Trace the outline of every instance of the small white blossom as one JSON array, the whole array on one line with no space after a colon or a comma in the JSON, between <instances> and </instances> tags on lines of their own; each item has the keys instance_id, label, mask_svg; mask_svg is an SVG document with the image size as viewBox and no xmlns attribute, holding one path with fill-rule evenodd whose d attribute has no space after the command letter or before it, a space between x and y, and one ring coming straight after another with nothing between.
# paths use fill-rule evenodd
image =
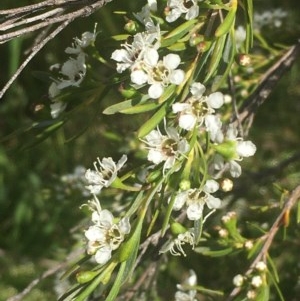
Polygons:
<instances>
[{"instance_id":1,"label":"small white blossom","mask_svg":"<svg viewBox=\"0 0 300 301\"><path fill-rule=\"evenodd\" d=\"M149 50L159 48L159 42L160 34L159 27L156 27L156 31L152 32L153 31L145 31L147 32L138 33L133 36L133 41L131 44L127 43L127 42L121 45L123 48L114 51L111 56L112 59L118 62L117 65L117 72L121 73L127 69L132 68L136 64L143 62L145 56Z\"/></svg>"},{"instance_id":2,"label":"small white blossom","mask_svg":"<svg viewBox=\"0 0 300 301\"><path fill-rule=\"evenodd\" d=\"M186 102L182 103L176 103L172 105L173 113L179 113L179 126L184 129L188 130L192 130L197 123L200 127L203 122L207 117L212 115L216 111L213 109L217 109L222 106L224 102L224 98L222 93L218 92L213 93L208 96L204 96L203 94L206 90L205 86L198 82L192 84L190 89L192 97L188 98Z\"/></svg>"},{"instance_id":3,"label":"small white blossom","mask_svg":"<svg viewBox=\"0 0 300 301\"><path fill-rule=\"evenodd\" d=\"M257 262L257 263L255 267L257 270L262 272L266 270L267 269L267 265L264 263L266 262L261 261Z\"/></svg>"},{"instance_id":4,"label":"small white blossom","mask_svg":"<svg viewBox=\"0 0 300 301\"><path fill-rule=\"evenodd\" d=\"M213 161L213 168L216 170L222 170L228 168L230 173L232 177L238 177L242 174L241 166L236 162L241 160L245 157L249 157L254 155L256 151L256 146L250 141L244 141L241 137L237 137L238 132L236 127L231 124L228 129L225 136L223 141L218 143L223 143L229 147L234 149L229 150L230 157L225 160L223 156L217 153ZM225 163L228 162L228 164Z\"/></svg>"},{"instance_id":5,"label":"small white blossom","mask_svg":"<svg viewBox=\"0 0 300 301\"><path fill-rule=\"evenodd\" d=\"M163 93L164 89L170 84L178 85L182 83L184 79L185 74L183 70L177 68L181 61L179 55L175 54L169 54L163 57L163 60L159 60L159 56L156 49L150 49L145 52L144 59L143 61L136 64L134 66L131 73L131 81L135 84L140 85L146 83L150 85L148 92L149 97L155 99L159 98Z\"/></svg>"},{"instance_id":6,"label":"small white blossom","mask_svg":"<svg viewBox=\"0 0 300 301\"><path fill-rule=\"evenodd\" d=\"M240 274L236 275L233 279L233 284L237 287L241 287L243 285L244 281L244 277L241 275Z\"/></svg>"},{"instance_id":7,"label":"small white blossom","mask_svg":"<svg viewBox=\"0 0 300 301\"><path fill-rule=\"evenodd\" d=\"M169 0L167 3L167 7L169 10L168 14L167 12L166 20L169 22L173 22L177 20L182 14L185 14L185 19L188 20L195 19L199 14L199 7L197 4L197 0Z\"/></svg>"},{"instance_id":8,"label":"small white blossom","mask_svg":"<svg viewBox=\"0 0 300 301\"><path fill-rule=\"evenodd\" d=\"M187 216L189 220L198 220L203 217L203 212L205 205L210 209L214 210L220 208L221 204L221 200L210 194L215 192L219 189L219 185L216 181L212 180L208 180L204 186L202 191L198 189L191 189L178 193L175 199L174 203L173 210L178 210L182 209L183 205L186 204L187 208Z\"/></svg>"},{"instance_id":9,"label":"small white blossom","mask_svg":"<svg viewBox=\"0 0 300 301\"><path fill-rule=\"evenodd\" d=\"M169 251L173 256L179 256L181 255L186 256L186 254L183 249L182 246L186 244L188 244L192 246L193 249L194 247L195 241L194 236L193 229L189 229L191 230L181 233L174 239L172 239L165 244L163 246L159 252L160 253L164 253Z\"/></svg>"},{"instance_id":10,"label":"small white blossom","mask_svg":"<svg viewBox=\"0 0 300 301\"><path fill-rule=\"evenodd\" d=\"M111 212L107 210L102 210L99 202L97 198L96 198L90 203L90 207L93 211L92 215L92 219L93 225L88 228L85 232L85 236L88 240L88 244L87 253L90 255L94 255L95 260L98 264L102 265L110 260L112 251L117 249L124 240L125 235L129 233L131 228L128 217L122 218L117 224L114 220L114 218Z\"/></svg>"},{"instance_id":11,"label":"small white blossom","mask_svg":"<svg viewBox=\"0 0 300 301\"><path fill-rule=\"evenodd\" d=\"M127 160L127 156L123 155L117 164L113 161L111 157L107 158L103 158L101 162L98 157L96 162L94 162L94 166L95 170L88 169L85 174L85 178L90 185L87 186L87 189L93 194L98 194L103 187L107 187L117 178L117 173L125 163Z\"/></svg>"},{"instance_id":12,"label":"small white blossom","mask_svg":"<svg viewBox=\"0 0 300 301\"><path fill-rule=\"evenodd\" d=\"M262 285L263 281L261 277L262 276L254 276L251 281L252 286L254 286L256 288L260 287Z\"/></svg>"},{"instance_id":13,"label":"small white blossom","mask_svg":"<svg viewBox=\"0 0 300 301\"><path fill-rule=\"evenodd\" d=\"M179 135L176 129L172 127L165 127L166 135L164 135L158 130L153 130L146 136L144 142L146 143L149 150L147 159L157 165L164 161L165 161L164 166L164 170L172 168L179 156L185 153L189 150L189 145L187 141Z\"/></svg>"}]
</instances>

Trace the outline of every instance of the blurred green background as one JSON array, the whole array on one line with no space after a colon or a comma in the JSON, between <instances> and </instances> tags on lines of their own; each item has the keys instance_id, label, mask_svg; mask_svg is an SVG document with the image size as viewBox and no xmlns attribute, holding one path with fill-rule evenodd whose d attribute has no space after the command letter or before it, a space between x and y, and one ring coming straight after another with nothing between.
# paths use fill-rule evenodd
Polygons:
<instances>
[{"instance_id":1,"label":"blurred green background","mask_svg":"<svg viewBox=\"0 0 300 301\"><path fill-rule=\"evenodd\" d=\"M0 102L0 282L0 301L5 300L23 289L44 271L66 257L74 244L80 241L77 230L72 231L85 216L79 207L86 199L78 188L62 180L63 175L72 174L77 166L90 167L97 156L111 156L117 159L140 121L124 116L105 116L101 114L106 104L98 100L72 115L72 119L42 143L33 144L40 132L31 128L34 122L50 119L47 95L49 82L41 80L36 72L47 72L52 64L64 62L67 57L63 50L72 43L72 39L87 30L93 32L94 22L98 22L98 30L108 35L122 33L123 17L118 15L116 23L110 16L112 10L138 11L141 6L140 1L114 1L87 19L76 20L42 50L32 61ZM234 200L231 208L240 210L242 218L249 219L253 222L271 224L277 214L271 210L266 214L260 211L250 210L248 206L256 204L270 206L279 200L281 193L278 187L289 190L300 184L300 63L299 58L291 70L286 73L264 105L260 108L250 132L251 138L257 146L258 150L254 158L245 162L248 167L236 186ZM299 238L299 226L296 222L294 213L285 241L280 237L272 249L278 265L283 294L288 301L296 301L300 293ZM294 44L300 36L300 27L299 20L300 6L298 1L263 1L255 0L254 5L256 12L275 8L281 8L287 11L289 16L285 21L283 27L268 34L267 38L270 43ZM230 283L235 270L239 270L239 263L228 264L228 259L212 259L193 257L185 262L186 267L198 268L206 274L198 280L202 285L218 289L225 283ZM24 52L31 44L35 34L31 34L0 46L1 67L0 72L0 87L4 85L24 58ZM57 300L53 289L54 277L41 282L23 301ZM28 0L1 0L0 9L35 3ZM174 274L174 264L177 269L179 262L175 260L165 272L170 274L180 281L180 272ZM37 104L44 104L42 111L33 112ZM245 223L240 226L253 235ZM97 40L96 47L102 48L101 41ZM283 166L279 165L289 159ZM113 50L108 48L107 54Z\"/></svg>"}]
</instances>

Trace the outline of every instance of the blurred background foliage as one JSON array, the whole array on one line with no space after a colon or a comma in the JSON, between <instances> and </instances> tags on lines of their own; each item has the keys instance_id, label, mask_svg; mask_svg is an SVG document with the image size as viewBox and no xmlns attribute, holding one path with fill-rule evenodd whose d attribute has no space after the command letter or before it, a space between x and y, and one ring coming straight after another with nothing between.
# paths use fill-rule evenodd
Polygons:
<instances>
[{"instance_id":1,"label":"blurred background foliage","mask_svg":"<svg viewBox=\"0 0 300 301\"><path fill-rule=\"evenodd\" d=\"M41 133L32 127L33 123L51 119L47 95L49 81L43 79L40 72L47 72L52 64L64 62L67 58L64 49L71 45L73 38L88 30L92 32L96 21L100 32L95 46L103 56L108 58L115 46L108 43L109 35L123 33L124 16L118 15L111 19L111 11L118 10L138 11L143 4L138 1L113 1L109 5L87 19L76 20L36 56L0 102L0 301L5 300L23 289L44 271L67 256L72 245L78 245L82 239L79 234L78 225L85 217L84 211L79 208L86 198L78 187L74 187L72 180L66 182L66 175L74 174L75 168L79 166L90 167L97 156L110 156L117 159L124 150L130 155L130 148L135 149L133 133L143 121L128 115L106 116L100 113L110 102L104 103L100 98L87 102L69 115L70 119L45 140L35 143ZM258 149L254 158L245 161L242 176L236 183L229 205L230 210L238 211L241 231L250 238L258 236L257 227L268 229L279 212L279 201L284 191L288 191L300 184L300 63L299 58L290 71L284 75L265 104L257 112L250 135ZM198 283L213 289L223 289L230 286L234 275L242 271L245 264L245 254L232 258L228 257L212 258L192 253L183 262L173 257L170 265L162 265L158 291L167 300L171 300L175 289L168 277L178 284L182 279L182 274L189 268L196 270L199 278ZM278 267L282 292L287 301L299 301L300 291L299 238L300 228L296 221L296 214L291 214L290 224L285 233L279 233L272 249L274 259ZM300 38L299 7L298 0L254 0L254 7L257 13L279 7L289 13L281 28L266 29L264 37L271 46L278 44L293 45ZM30 34L0 47L1 60L0 83L2 87L13 73L24 57L24 53L32 43L34 34ZM55 300L54 282L58 280L53 277L40 283L24 300L32 301ZM20 0L1 0L1 9L30 4L40 1ZM106 75L105 68L95 67L92 72L103 79ZM86 95L75 92L74 101L84 102ZM111 103L117 102L117 93L110 92ZM42 110L34 110L38 104L42 104ZM279 300L275 293L271 300ZM215 297L202 300L219 300ZM153 300L160 300L154 293Z\"/></svg>"}]
</instances>

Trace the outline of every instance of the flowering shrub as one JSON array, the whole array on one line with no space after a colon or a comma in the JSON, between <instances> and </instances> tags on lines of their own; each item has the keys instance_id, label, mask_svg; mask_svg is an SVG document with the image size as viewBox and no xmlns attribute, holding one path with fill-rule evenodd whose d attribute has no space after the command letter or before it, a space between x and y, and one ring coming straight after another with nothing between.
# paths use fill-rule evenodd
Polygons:
<instances>
[{"instance_id":1,"label":"flowering shrub","mask_svg":"<svg viewBox=\"0 0 300 301\"><path fill-rule=\"evenodd\" d=\"M112 154L97 158L92 169L81 169L80 178L82 196L90 199L80 207L87 215L87 219L80 233L80 243L84 249L82 256L74 266L76 273L76 283L60 296L58 300L152 300L201 301L207 295L228 300L268 300L271 281L277 287L276 273L271 259L267 256L270 236L264 235L248 239L238 229L238 214L230 209L230 192L243 174L243 168L260 147L246 137L251 125L252 107L246 101L250 93L260 88L256 72L262 68L264 58L251 54L255 39L257 50L264 42L259 30L268 25L279 27L286 14L276 11L268 14L268 22L255 13L254 22L252 0L211 1L207 0L147 0L138 12L117 12L124 16L126 32L109 37L108 49L102 50L98 43L107 38L102 31L86 32L64 51L70 56L63 64L56 64L51 67L51 72L57 71L58 76L52 76L48 92L51 117L51 131L61 126L74 110L84 106L91 106L96 99L106 100L103 115L133 116L142 121L127 137L117 136L124 144L117 151L120 159L116 161ZM186 259L204 256L223 257L245 252L250 262L249 267L242 266L239 274L230 276L229 286L222 292L217 287L207 288L201 285L196 267L185 267L189 274L185 281L178 285L174 296L159 297L159 293L150 291L162 274L170 268L175 261L182 268ZM86 96L80 101L72 102L72 96L76 93ZM74 181L70 175L65 177L65 182ZM101 76L96 72L102 68L106 69ZM278 16L278 22L273 22L271 16ZM243 78L254 78L243 83ZM282 215L277 226L284 220Z\"/></svg>"}]
</instances>

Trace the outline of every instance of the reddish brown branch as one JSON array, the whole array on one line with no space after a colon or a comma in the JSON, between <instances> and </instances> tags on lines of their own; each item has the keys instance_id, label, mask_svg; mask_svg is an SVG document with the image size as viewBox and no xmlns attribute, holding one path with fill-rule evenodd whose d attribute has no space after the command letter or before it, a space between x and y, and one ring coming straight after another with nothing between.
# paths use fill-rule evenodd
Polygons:
<instances>
[{"instance_id":1,"label":"reddish brown branch","mask_svg":"<svg viewBox=\"0 0 300 301\"><path fill-rule=\"evenodd\" d=\"M261 238L264 242L262 247L260 251L244 275L250 275L254 269L256 265L259 261L265 261L275 236L279 229L284 223L284 219L286 215L288 215L293 206L295 205L300 197L300 185L293 190L288 198L285 203L283 208L270 229L266 235ZM228 298L227 301L233 300L240 292L242 288L241 287L237 287L233 289Z\"/></svg>"}]
</instances>

